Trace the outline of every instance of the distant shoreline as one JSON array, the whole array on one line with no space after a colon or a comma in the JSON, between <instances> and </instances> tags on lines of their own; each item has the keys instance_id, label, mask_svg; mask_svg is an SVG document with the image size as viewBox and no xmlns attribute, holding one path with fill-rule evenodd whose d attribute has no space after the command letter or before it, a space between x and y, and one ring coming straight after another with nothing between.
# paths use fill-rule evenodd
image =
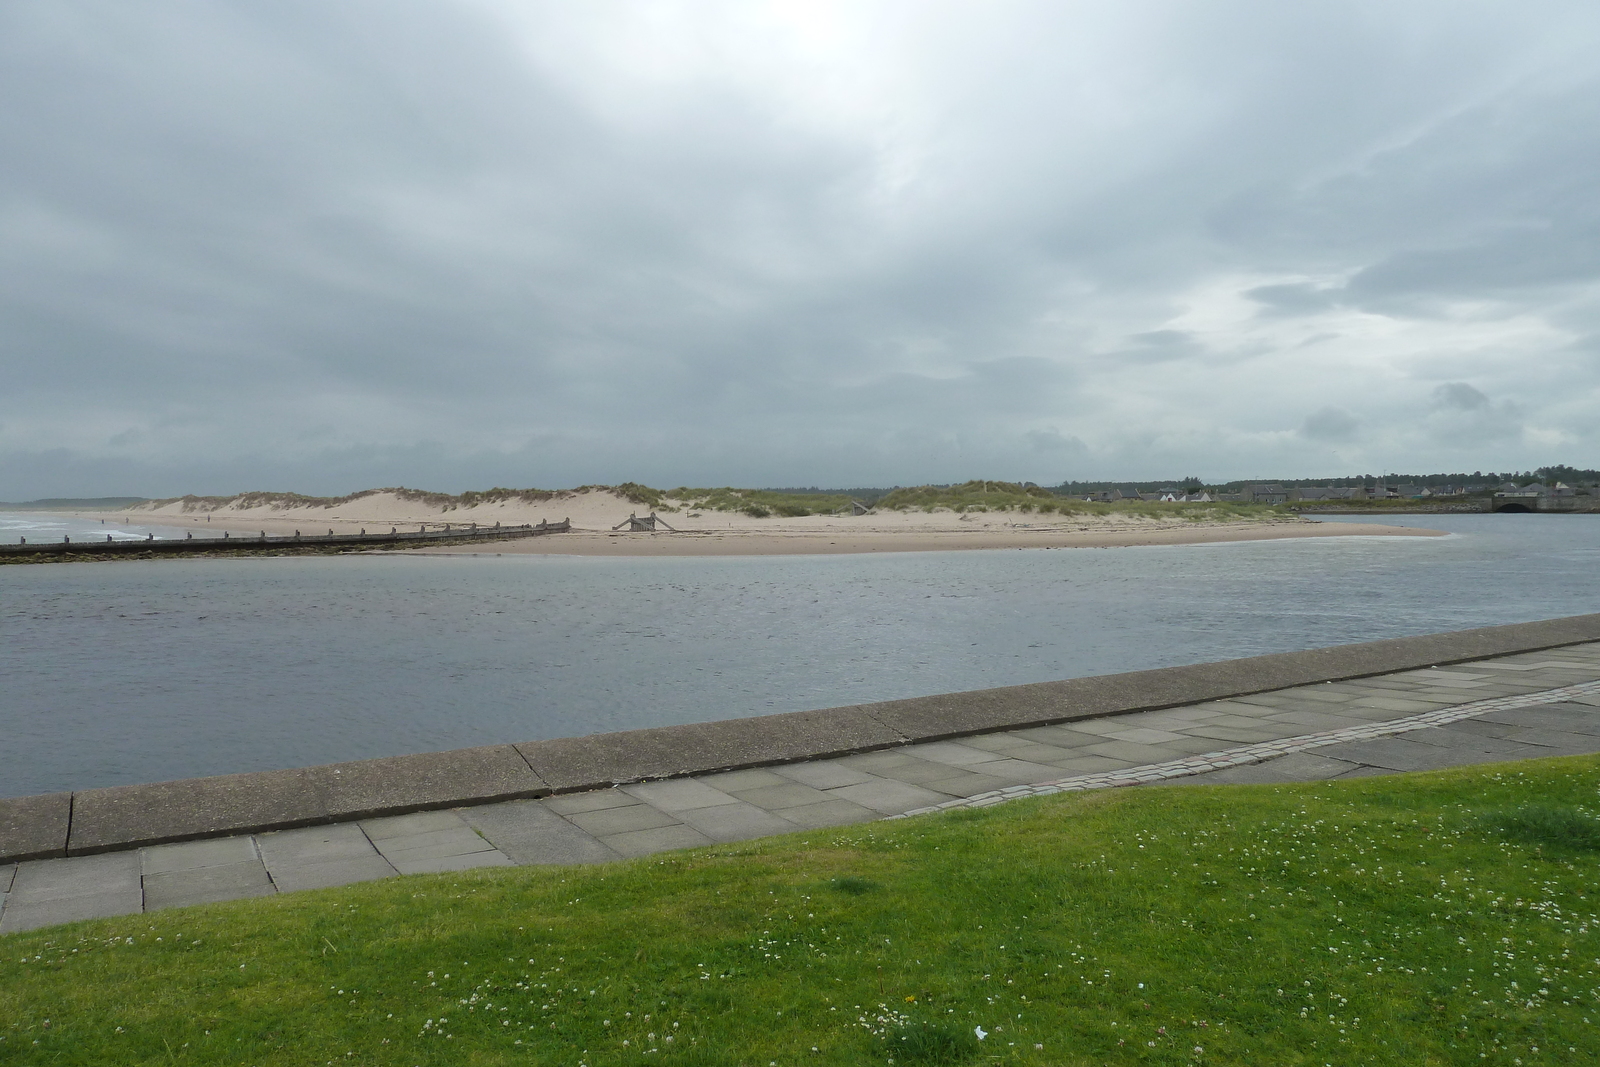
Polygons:
<instances>
[{"instance_id":1,"label":"distant shoreline","mask_svg":"<svg viewBox=\"0 0 1600 1067\"><path fill-rule=\"evenodd\" d=\"M1358 536L1446 537L1445 531L1360 523L1283 522L1222 524L1149 530L1033 529L1018 527L1003 530L955 531L768 533L748 530L697 534L647 533L611 534L575 532L534 540L500 544L416 549L397 554L441 556L451 555L692 556L745 556L888 553L927 551L1140 547L1172 545L1196 545L1289 539Z\"/></svg>"},{"instance_id":2,"label":"distant shoreline","mask_svg":"<svg viewBox=\"0 0 1600 1067\"><path fill-rule=\"evenodd\" d=\"M505 498L455 502L384 490L329 502L274 499L151 502L122 509L65 509L55 514L214 533L286 535L432 529L571 522L572 531L524 541L361 549L363 553L450 555L691 556L797 555L969 550L1132 547L1354 536L1440 536L1442 531L1387 525L1322 521L1281 514L1239 515L1220 508L1216 514L1175 511L1168 516L1160 506L1065 513L1037 508L883 508L855 514L754 515L663 500L659 512L608 489L596 487L533 499ZM642 528L630 530L630 517Z\"/></svg>"}]
</instances>

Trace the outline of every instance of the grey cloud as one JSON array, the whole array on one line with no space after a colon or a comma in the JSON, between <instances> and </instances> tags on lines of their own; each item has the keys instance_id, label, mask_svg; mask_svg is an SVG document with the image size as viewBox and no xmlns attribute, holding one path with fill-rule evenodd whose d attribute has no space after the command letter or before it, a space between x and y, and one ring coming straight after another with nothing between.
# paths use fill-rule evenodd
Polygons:
<instances>
[{"instance_id":1,"label":"grey cloud","mask_svg":"<svg viewBox=\"0 0 1600 1067\"><path fill-rule=\"evenodd\" d=\"M1376 15L1356 3L1300 7L1247 0L1206 11L1158 0L1067 9L1045 3L936 11L840 65L874 76L813 92L807 70L752 36L750 69L692 65L658 82L603 64L591 83L516 38L516 15L576 39L635 17L621 5L585 21L563 4L378 4L53 0L0 7L0 95L21 105L0 112L0 497L279 488L328 493L395 481L443 488L622 480L854 484L998 476L1051 480L1069 458L1077 476L1157 476L1170 455L1213 478L1269 466L1275 455L1253 429L1286 390L1327 399L1297 435L1310 443L1352 439L1337 415L1360 409L1362 437L1408 409L1367 399L1360 373L1307 382L1301 335L1233 336L1356 308L1412 325L1432 319L1440 301L1491 296L1512 316L1592 335L1579 291L1597 276L1596 146L1600 86L1587 74L1540 81L1600 41L1593 5L1552 3L1542 18L1426 2ZM1469 372L1498 398L1489 414L1516 423L1528 348L1514 339ZM1283 280L1244 291L1262 312L1250 326L1219 326L1199 293L1238 290L1236 279L1348 277L1348 289ZM1126 424L1159 414L1179 382L1190 436L1164 453L1165 428ZM1462 442L1470 410L1444 403L1431 417L1436 440ZM1600 379L1600 366L1575 357L1573 397ZM1530 466L1511 435L1496 466ZM676 17L716 23L722 13L688 8ZM616 430L648 426L654 446ZM609 83L638 85L619 106Z\"/></svg>"},{"instance_id":2,"label":"grey cloud","mask_svg":"<svg viewBox=\"0 0 1600 1067\"><path fill-rule=\"evenodd\" d=\"M1302 437L1318 442L1337 443L1347 442L1355 439L1360 426L1359 420L1346 411L1338 408L1325 406L1308 415L1298 431Z\"/></svg>"},{"instance_id":3,"label":"grey cloud","mask_svg":"<svg viewBox=\"0 0 1600 1067\"><path fill-rule=\"evenodd\" d=\"M1491 405L1489 398L1483 393L1469 384L1462 382L1449 382L1436 387L1433 395L1436 408L1469 412L1487 410Z\"/></svg>"}]
</instances>

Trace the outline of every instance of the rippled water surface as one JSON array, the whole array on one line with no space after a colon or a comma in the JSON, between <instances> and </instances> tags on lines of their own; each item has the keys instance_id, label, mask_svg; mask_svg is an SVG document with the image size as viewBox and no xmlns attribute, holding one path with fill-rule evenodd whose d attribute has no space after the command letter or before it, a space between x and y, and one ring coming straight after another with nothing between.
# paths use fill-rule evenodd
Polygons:
<instances>
[{"instance_id":1,"label":"rippled water surface","mask_svg":"<svg viewBox=\"0 0 1600 1067\"><path fill-rule=\"evenodd\" d=\"M222 559L0 567L0 796L278 767L793 710L1146 668L1600 611L1600 516L1462 515L1387 520L1452 531L1449 538L1332 538L1201 546L738 558L410 557Z\"/></svg>"}]
</instances>

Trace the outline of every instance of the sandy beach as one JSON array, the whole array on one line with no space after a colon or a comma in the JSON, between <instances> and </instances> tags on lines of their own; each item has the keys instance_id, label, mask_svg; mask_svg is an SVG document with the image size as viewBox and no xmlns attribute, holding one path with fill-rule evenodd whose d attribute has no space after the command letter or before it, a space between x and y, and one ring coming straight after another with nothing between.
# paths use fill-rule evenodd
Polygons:
<instances>
[{"instance_id":1,"label":"sandy beach","mask_svg":"<svg viewBox=\"0 0 1600 1067\"><path fill-rule=\"evenodd\" d=\"M1068 516L1010 511L970 512L872 511L867 514L756 518L737 512L658 511L663 526L654 532L614 531L632 515L647 516L652 510L605 489L558 493L545 501L503 500L469 507L433 504L380 491L328 506L318 504L288 507L271 503L173 501L141 505L116 513L130 521L221 531L277 534L373 531L476 524L486 526L571 520L572 532L517 541L410 550L430 554L699 555L767 555L1168 545L1336 536L1438 536L1439 531L1394 526L1287 519L1215 522L1150 518L1126 514Z\"/></svg>"}]
</instances>

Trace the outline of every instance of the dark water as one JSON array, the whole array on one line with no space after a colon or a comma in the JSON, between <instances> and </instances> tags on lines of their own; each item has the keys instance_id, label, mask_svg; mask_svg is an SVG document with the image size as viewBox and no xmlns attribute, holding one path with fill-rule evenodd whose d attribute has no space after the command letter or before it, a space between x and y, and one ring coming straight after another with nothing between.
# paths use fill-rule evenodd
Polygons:
<instances>
[{"instance_id":1,"label":"dark water","mask_svg":"<svg viewBox=\"0 0 1600 1067\"><path fill-rule=\"evenodd\" d=\"M1452 538L1348 538L1171 547L732 558L414 557L187 560L0 568L0 795L15 795L733 717L1145 668L1600 611L1600 516L1466 515L1389 520L1454 531Z\"/></svg>"}]
</instances>

